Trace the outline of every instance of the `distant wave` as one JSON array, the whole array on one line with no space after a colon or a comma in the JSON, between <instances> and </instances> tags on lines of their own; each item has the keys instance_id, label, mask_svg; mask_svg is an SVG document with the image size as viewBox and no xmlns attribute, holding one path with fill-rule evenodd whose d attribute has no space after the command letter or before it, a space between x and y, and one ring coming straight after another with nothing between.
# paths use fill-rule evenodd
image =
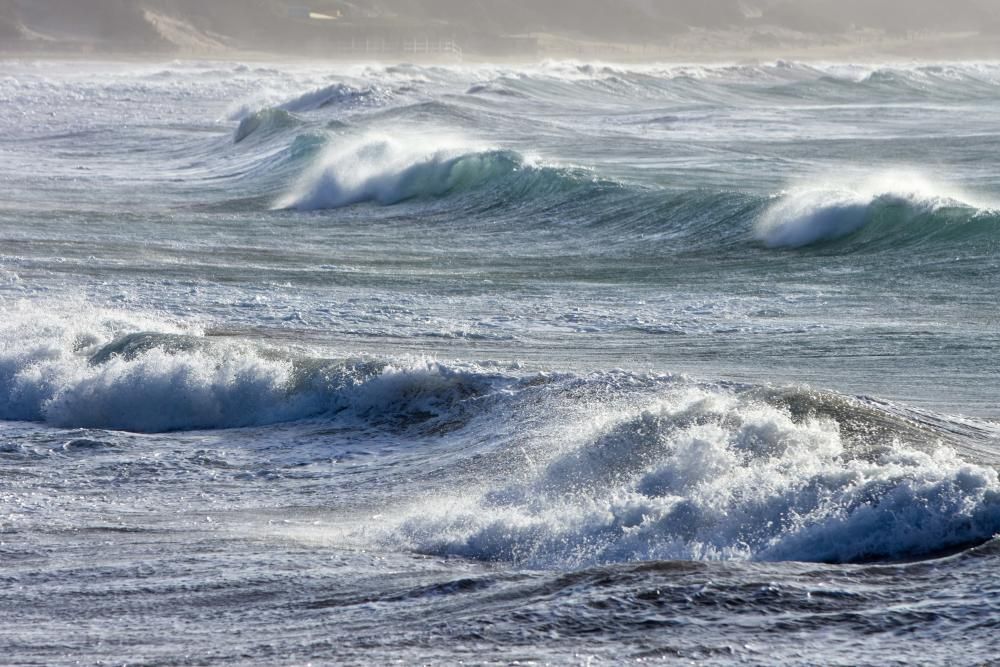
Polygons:
<instances>
[{"instance_id":1,"label":"distant wave","mask_svg":"<svg viewBox=\"0 0 1000 667\"><path fill-rule=\"evenodd\" d=\"M496 82L488 82L486 83L477 83L470 86L465 93L468 95L496 95L504 97L523 97L523 94L517 92Z\"/></svg>"},{"instance_id":2,"label":"distant wave","mask_svg":"<svg viewBox=\"0 0 1000 667\"><path fill-rule=\"evenodd\" d=\"M312 89L289 98L284 98L272 93L237 104L230 109L227 115L230 120L239 121L242 128L245 122L249 128L261 120L272 122L296 117L292 114L306 114L326 109L351 110L359 108L381 107L391 101L395 95L390 87L375 84L367 86L355 85L339 82L326 86Z\"/></svg>"},{"instance_id":3,"label":"distant wave","mask_svg":"<svg viewBox=\"0 0 1000 667\"><path fill-rule=\"evenodd\" d=\"M1000 215L987 207L977 207L963 200L964 195L931 185L924 179L911 175L881 175L855 186L837 185L799 188L778 198L757 220L754 227L754 237L770 248L796 248L842 240L879 247L884 240L899 244L943 239L961 240L984 234L1000 236Z\"/></svg>"},{"instance_id":4,"label":"distant wave","mask_svg":"<svg viewBox=\"0 0 1000 667\"><path fill-rule=\"evenodd\" d=\"M277 108L291 112L305 112L335 106L339 107L350 106L363 106L380 105L392 98L392 92L387 88L377 86L359 87L341 83L330 85L312 90L278 104Z\"/></svg>"},{"instance_id":5,"label":"distant wave","mask_svg":"<svg viewBox=\"0 0 1000 667\"><path fill-rule=\"evenodd\" d=\"M339 122L314 131L301 132L299 118L284 111L270 110L246 117L234 135L252 147L237 175L252 181L263 202L275 209L309 211L340 208L362 203L390 206L410 201L468 196L455 200L455 206L499 207L510 212L526 206L560 206L559 223L576 228L579 234L599 239L605 248L623 248L637 244L666 253L742 251L750 244L775 249L826 248L840 252L889 251L925 245L929 248L1000 239L1000 211L961 191L906 171L878 173L851 182L820 177L772 198L740 192L704 188L685 190L614 181L587 169L551 165L508 149L486 145L450 134L404 130L392 134L360 130ZM433 104L396 108L392 113L439 114L443 110ZM517 216L521 224L530 225L538 216Z\"/></svg>"},{"instance_id":6,"label":"distant wave","mask_svg":"<svg viewBox=\"0 0 1000 667\"><path fill-rule=\"evenodd\" d=\"M272 108L267 108L247 115L241 120L234 134L234 143L239 143L253 135L261 136L268 135L302 125L302 121L289 112L282 109Z\"/></svg>"},{"instance_id":7,"label":"distant wave","mask_svg":"<svg viewBox=\"0 0 1000 667\"><path fill-rule=\"evenodd\" d=\"M396 204L412 198L435 197L491 186L507 186L519 189L521 195L563 189L580 181L570 171L539 165L515 152L483 147L446 137L403 138L369 133L363 137L343 140L331 145L290 193L277 202L277 207L308 210L337 208L363 202L374 202L384 205Z\"/></svg>"}]
</instances>

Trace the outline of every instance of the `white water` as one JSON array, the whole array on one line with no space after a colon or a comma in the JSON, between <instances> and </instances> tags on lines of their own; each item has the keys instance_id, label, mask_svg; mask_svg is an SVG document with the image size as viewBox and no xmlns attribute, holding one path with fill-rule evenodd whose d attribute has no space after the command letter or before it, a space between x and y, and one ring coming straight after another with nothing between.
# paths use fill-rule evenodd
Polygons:
<instances>
[{"instance_id":1,"label":"white water","mask_svg":"<svg viewBox=\"0 0 1000 667\"><path fill-rule=\"evenodd\" d=\"M383 538L388 544L430 553L515 562L533 568L563 569L625 561L745 559L762 560L849 561L909 557L989 539L1000 530L1000 482L994 469L966 463L945 446L928 453L899 441L872 442L861 452L842 437L837 423L826 418L795 421L781 408L717 390L683 389L671 391L641 409L601 411L584 422L567 423L558 440L539 443L518 481L432 498L403 513Z\"/></svg>"},{"instance_id":2,"label":"white water","mask_svg":"<svg viewBox=\"0 0 1000 667\"><path fill-rule=\"evenodd\" d=\"M995 162L1000 95L996 64L911 65L804 64L611 66L599 63L547 63L529 67L194 63L146 64L6 62L0 83L0 241L0 610L0 644L9 663L390 663L653 661L764 665L982 663L995 654L998 482L997 380Z\"/></svg>"}]
</instances>

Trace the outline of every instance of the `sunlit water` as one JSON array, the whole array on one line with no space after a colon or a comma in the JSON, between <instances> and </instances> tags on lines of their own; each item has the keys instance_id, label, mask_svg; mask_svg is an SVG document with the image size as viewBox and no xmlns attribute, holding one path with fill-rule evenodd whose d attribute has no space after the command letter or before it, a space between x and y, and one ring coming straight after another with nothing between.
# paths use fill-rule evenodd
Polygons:
<instances>
[{"instance_id":1,"label":"sunlit water","mask_svg":"<svg viewBox=\"0 0 1000 667\"><path fill-rule=\"evenodd\" d=\"M106 64L7 61L0 74L0 590L2 661L14 664L226 664L696 661L711 664L981 664L994 659L1000 610L1000 480L998 272L1000 268L1000 64L633 67L554 63L531 67L304 66L224 63Z\"/></svg>"}]
</instances>

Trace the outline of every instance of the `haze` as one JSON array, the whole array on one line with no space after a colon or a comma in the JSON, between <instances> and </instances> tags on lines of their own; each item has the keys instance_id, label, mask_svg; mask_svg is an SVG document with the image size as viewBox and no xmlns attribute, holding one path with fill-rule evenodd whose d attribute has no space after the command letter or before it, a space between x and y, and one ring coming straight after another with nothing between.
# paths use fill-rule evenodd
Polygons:
<instances>
[{"instance_id":1,"label":"haze","mask_svg":"<svg viewBox=\"0 0 1000 667\"><path fill-rule=\"evenodd\" d=\"M621 59L805 56L870 53L917 57L973 57L994 55L1000 40L1000 4L992 0L737 0L269 0L0 0L0 50L7 53L208 55L229 52L252 52L296 56L434 59L574 57Z\"/></svg>"}]
</instances>

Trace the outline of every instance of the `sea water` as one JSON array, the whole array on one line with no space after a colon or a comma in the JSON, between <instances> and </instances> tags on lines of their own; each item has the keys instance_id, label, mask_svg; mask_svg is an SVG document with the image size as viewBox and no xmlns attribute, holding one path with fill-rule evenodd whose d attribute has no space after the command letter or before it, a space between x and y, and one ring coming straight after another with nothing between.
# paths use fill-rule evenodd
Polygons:
<instances>
[{"instance_id":1,"label":"sea water","mask_svg":"<svg viewBox=\"0 0 1000 667\"><path fill-rule=\"evenodd\" d=\"M1000 480L998 272L1000 268L1000 64L611 65L555 62L529 67L180 62L167 64L5 61L0 76L0 639L7 664L612 663L975 665L994 660L1000 616Z\"/></svg>"}]
</instances>

